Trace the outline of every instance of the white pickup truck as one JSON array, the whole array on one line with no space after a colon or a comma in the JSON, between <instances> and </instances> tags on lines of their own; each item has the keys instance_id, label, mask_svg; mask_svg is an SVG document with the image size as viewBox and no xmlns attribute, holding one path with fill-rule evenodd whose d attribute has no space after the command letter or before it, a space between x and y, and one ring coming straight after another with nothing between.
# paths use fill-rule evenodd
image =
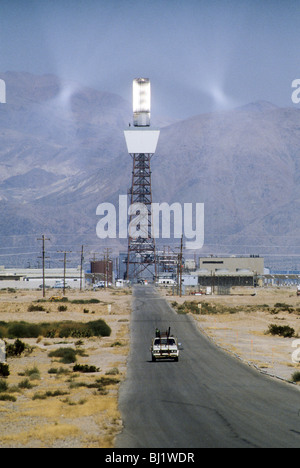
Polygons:
<instances>
[{"instance_id":1,"label":"white pickup truck","mask_svg":"<svg viewBox=\"0 0 300 468\"><path fill-rule=\"evenodd\" d=\"M156 334L155 338L152 339L151 351L152 361L154 362L158 359L172 359L177 362L179 358L179 349L177 339L176 337L172 336L168 333Z\"/></svg>"}]
</instances>

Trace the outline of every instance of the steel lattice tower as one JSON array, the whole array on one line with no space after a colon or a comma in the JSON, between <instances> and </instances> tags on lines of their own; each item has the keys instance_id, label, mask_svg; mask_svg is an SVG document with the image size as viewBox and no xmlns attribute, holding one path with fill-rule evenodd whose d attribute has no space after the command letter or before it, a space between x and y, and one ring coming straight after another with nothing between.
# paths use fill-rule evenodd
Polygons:
<instances>
[{"instance_id":1,"label":"steel lattice tower","mask_svg":"<svg viewBox=\"0 0 300 468\"><path fill-rule=\"evenodd\" d=\"M154 130L150 129L150 85L149 79L141 78L133 80L133 106L134 126L124 132L127 145L128 151L132 158L133 165L132 176L132 183L129 192L131 205L132 209L129 215L128 244L127 267L127 278L133 280L145 276L151 279L157 275L156 266L156 262L155 241L152 226L152 214L151 209L152 201L151 178L151 158L155 152L159 136L159 130Z\"/></svg>"},{"instance_id":2,"label":"steel lattice tower","mask_svg":"<svg viewBox=\"0 0 300 468\"><path fill-rule=\"evenodd\" d=\"M151 206L152 202L151 179L151 170L150 166L151 154L140 153L131 155L133 160L132 183L130 193L131 205L139 203L143 204L147 210L147 220L145 217L143 229L138 224L137 229L141 230L141 236L136 238L132 237L129 229L127 267L127 277L139 278L146 269L156 277L156 265L155 240L152 236L152 231ZM130 215L129 222L129 226L131 225L134 215ZM135 216L140 213L138 211ZM154 266L154 271L152 271Z\"/></svg>"}]
</instances>

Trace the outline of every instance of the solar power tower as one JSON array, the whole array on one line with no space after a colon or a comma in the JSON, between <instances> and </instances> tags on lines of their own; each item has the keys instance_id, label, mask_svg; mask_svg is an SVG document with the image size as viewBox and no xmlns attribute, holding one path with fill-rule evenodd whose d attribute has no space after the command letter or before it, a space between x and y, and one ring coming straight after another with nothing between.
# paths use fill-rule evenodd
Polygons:
<instances>
[{"instance_id":1,"label":"solar power tower","mask_svg":"<svg viewBox=\"0 0 300 468\"><path fill-rule=\"evenodd\" d=\"M159 138L160 130L150 129L150 115L151 97L150 82L148 78L137 78L133 80L133 125L124 131L128 152L133 160L132 183L129 191L130 199L128 238L127 273L127 278L134 281L140 279L153 279L157 276L156 265L156 260L155 241L152 226L152 218L151 207L152 201L151 178L151 159L155 152Z\"/></svg>"}]
</instances>

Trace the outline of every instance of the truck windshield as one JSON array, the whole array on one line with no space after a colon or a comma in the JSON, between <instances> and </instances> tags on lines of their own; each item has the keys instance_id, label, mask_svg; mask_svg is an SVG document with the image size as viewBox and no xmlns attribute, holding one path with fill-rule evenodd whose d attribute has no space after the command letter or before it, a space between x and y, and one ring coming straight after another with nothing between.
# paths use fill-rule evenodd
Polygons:
<instances>
[{"instance_id":1,"label":"truck windshield","mask_svg":"<svg viewBox=\"0 0 300 468\"><path fill-rule=\"evenodd\" d=\"M156 340L155 338L155 345L161 345L159 344L166 345L175 345L175 341L174 338L160 338L162 339L157 338Z\"/></svg>"}]
</instances>

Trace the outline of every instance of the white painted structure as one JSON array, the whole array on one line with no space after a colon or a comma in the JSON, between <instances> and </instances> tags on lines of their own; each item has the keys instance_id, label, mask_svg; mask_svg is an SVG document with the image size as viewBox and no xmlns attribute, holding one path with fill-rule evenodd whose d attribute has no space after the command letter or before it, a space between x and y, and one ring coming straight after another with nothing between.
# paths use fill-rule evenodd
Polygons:
<instances>
[{"instance_id":1,"label":"white painted structure","mask_svg":"<svg viewBox=\"0 0 300 468\"><path fill-rule=\"evenodd\" d=\"M142 127L135 127L124 131L125 138L127 146L128 152L130 154L137 154L141 153L148 154L155 154L160 132L159 130L146 129Z\"/></svg>"}]
</instances>

